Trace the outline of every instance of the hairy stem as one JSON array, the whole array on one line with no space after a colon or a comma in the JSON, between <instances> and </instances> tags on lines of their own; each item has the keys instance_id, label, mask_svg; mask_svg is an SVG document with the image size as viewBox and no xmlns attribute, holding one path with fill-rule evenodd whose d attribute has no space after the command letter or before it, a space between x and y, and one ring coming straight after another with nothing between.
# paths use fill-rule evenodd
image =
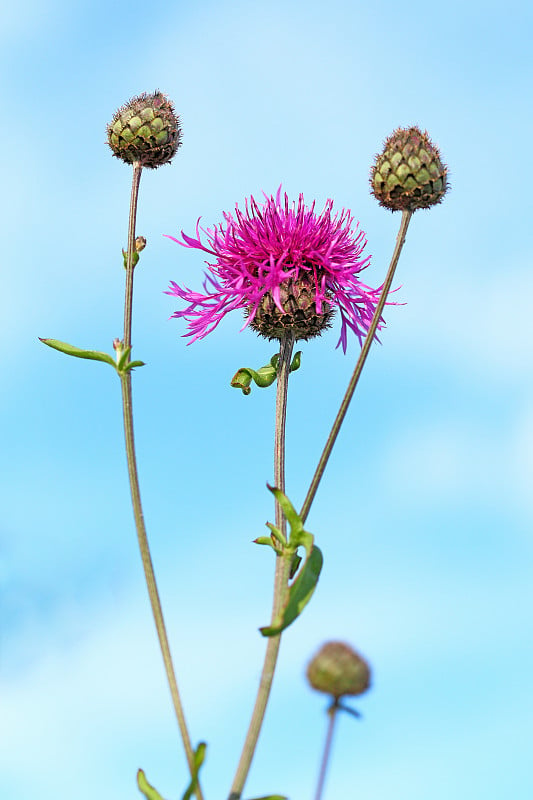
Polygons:
<instances>
[{"instance_id":1,"label":"hairy stem","mask_svg":"<svg viewBox=\"0 0 533 800\"><path fill-rule=\"evenodd\" d=\"M273 681L282 634L269 637L258 691L249 727L228 800L240 800L246 779L250 769L264 717ZM294 345L294 337L290 332L280 343L280 353L278 366L274 447L274 485L285 493L285 430L288 384L292 352ZM272 623L286 602L291 563L291 559L277 554L275 570L272 615ZM276 501L275 515L276 525L286 536L286 522L280 504Z\"/></svg>"},{"instance_id":2,"label":"hairy stem","mask_svg":"<svg viewBox=\"0 0 533 800\"><path fill-rule=\"evenodd\" d=\"M317 785L315 796L315 800L321 800L331 749L334 729L338 708L336 701L328 710L329 719L326 736L324 750Z\"/></svg>"},{"instance_id":3,"label":"hairy stem","mask_svg":"<svg viewBox=\"0 0 533 800\"><path fill-rule=\"evenodd\" d=\"M135 451L132 401L131 370L121 377L126 454L133 509L138 540L146 583L167 678L191 777L194 770L194 754L185 718L174 669L150 552L142 508ZM129 219L124 319L124 347L131 346L132 307L133 295L133 256L135 249L135 232L138 192L142 168L139 163L134 163ZM195 791L197 800L204 800L199 784Z\"/></svg>"},{"instance_id":4,"label":"hairy stem","mask_svg":"<svg viewBox=\"0 0 533 800\"><path fill-rule=\"evenodd\" d=\"M353 373L330 433L327 440L300 513L304 523L308 515L319 485L338 434L345 417L371 346L389 293L396 268L405 240L407 229L412 215L412 211L403 211L400 227L397 237L395 247L380 297Z\"/></svg>"}]
</instances>

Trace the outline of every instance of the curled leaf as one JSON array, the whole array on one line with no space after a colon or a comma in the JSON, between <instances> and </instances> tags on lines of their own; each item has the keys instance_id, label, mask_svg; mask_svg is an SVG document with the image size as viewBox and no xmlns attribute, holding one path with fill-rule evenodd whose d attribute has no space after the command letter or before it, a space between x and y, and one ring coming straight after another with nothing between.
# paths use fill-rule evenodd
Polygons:
<instances>
[{"instance_id":1,"label":"curled leaf","mask_svg":"<svg viewBox=\"0 0 533 800\"><path fill-rule=\"evenodd\" d=\"M253 380L259 388L266 388L272 384L277 379L277 371L279 359L279 354L274 354L269 363L258 369L257 371L247 367L240 368L233 377L230 383L233 388L238 388L242 390L243 394L248 395L251 393L251 384ZM301 354L299 350L294 356L290 368L290 372L297 370L300 366Z\"/></svg>"}]
</instances>

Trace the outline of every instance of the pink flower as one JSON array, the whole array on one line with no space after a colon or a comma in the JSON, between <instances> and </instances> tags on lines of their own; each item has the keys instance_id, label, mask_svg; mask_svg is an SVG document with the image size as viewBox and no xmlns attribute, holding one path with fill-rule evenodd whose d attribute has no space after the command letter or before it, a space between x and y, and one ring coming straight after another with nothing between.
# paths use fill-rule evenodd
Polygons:
<instances>
[{"instance_id":1,"label":"pink flower","mask_svg":"<svg viewBox=\"0 0 533 800\"><path fill-rule=\"evenodd\" d=\"M320 216L314 212L315 202L307 209L301 193L297 203L290 203L286 194L281 200L281 186L275 197L267 198L260 206L253 197L245 201L245 212L236 207L235 214L224 213L224 223L207 230L196 228L196 239L182 233L182 241L168 236L184 247L200 249L212 256L203 286L204 293L195 292L172 281L167 294L178 297L188 304L171 316L187 319L191 342L204 337L214 329L228 312L241 308L246 318L243 329L249 325L267 338L281 338L285 331L292 330L296 339L310 339L329 326L336 309L342 321L339 342L346 353L348 328L362 341L368 329L381 291L371 288L359 281L359 273L368 266L371 257L361 258L366 242L364 231L352 227L353 217L348 209L332 215L333 201L328 199ZM200 241L200 229L206 235L206 245Z\"/></svg>"}]
</instances>

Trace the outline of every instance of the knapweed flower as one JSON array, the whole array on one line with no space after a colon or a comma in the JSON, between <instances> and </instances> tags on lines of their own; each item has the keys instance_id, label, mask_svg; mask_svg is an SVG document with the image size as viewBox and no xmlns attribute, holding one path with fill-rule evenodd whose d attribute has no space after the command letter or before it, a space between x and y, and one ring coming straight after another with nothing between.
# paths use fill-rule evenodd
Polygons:
<instances>
[{"instance_id":1,"label":"knapweed flower","mask_svg":"<svg viewBox=\"0 0 533 800\"><path fill-rule=\"evenodd\" d=\"M321 214L315 214L315 203L306 208L302 193L297 202L290 203L286 194L281 199L281 186L276 195L268 197L259 205L252 196L246 200L244 212L236 206L234 214L224 213L224 223L203 231L208 242L202 244L198 220L195 239L182 233L182 240L168 237L186 247L202 250L211 256L201 294L172 282L167 293L185 301L188 305L171 316L187 319L191 342L204 337L216 327L228 312L242 308L248 326L267 339L282 339L289 331L298 339L308 340L329 327L336 310L340 313L341 327L339 342L346 353L348 328L352 330L361 342L369 327L380 292L360 282L359 274L369 264L370 256L362 257L366 241L364 231L352 227L353 217L347 209L333 215L333 201L328 199Z\"/></svg>"}]
</instances>

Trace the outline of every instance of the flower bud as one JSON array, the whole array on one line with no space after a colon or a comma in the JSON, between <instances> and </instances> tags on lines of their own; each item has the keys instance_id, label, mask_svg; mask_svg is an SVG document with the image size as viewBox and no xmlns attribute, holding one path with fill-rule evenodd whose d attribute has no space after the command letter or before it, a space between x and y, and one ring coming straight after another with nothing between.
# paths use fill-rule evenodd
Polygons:
<instances>
[{"instance_id":1,"label":"flower bud","mask_svg":"<svg viewBox=\"0 0 533 800\"><path fill-rule=\"evenodd\" d=\"M337 700L344 695L358 695L363 693L370 687L370 667L362 657L347 644L340 642L327 642L317 653L310 662L307 669L307 677L311 687L318 691L331 695Z\"/></svg>"},{"instance_id":2,"label":"flower bud","mask_svg":"<svg viewBox=\"0 0 533 800\"><path fill-rule=\"evenodd\" d=\"M370 176L371 191L382 206L391 210L405 210L414 211L420 208L428 208L441 202L448 188L447 169L441 160L439 150L430 140L428 134L415 126L406 129L398 127L385 142L383 152L377 155Z\"/></svg>"},{"instance_id":3,"label":"flower bud","mask_svg":"<svg viewBox=\"0 0 533 800\"><path fill-rule=\"evenodd\" d=\"M116 112L111 122L107 127L108 143L114 155L127 163L139 162L143 167L156 168L166 163L170 162L181 143L181 130L178 116L174 112L173 104L160 91L150 94L142 94L133 98Z\"/></svg>"}]
</instances>

